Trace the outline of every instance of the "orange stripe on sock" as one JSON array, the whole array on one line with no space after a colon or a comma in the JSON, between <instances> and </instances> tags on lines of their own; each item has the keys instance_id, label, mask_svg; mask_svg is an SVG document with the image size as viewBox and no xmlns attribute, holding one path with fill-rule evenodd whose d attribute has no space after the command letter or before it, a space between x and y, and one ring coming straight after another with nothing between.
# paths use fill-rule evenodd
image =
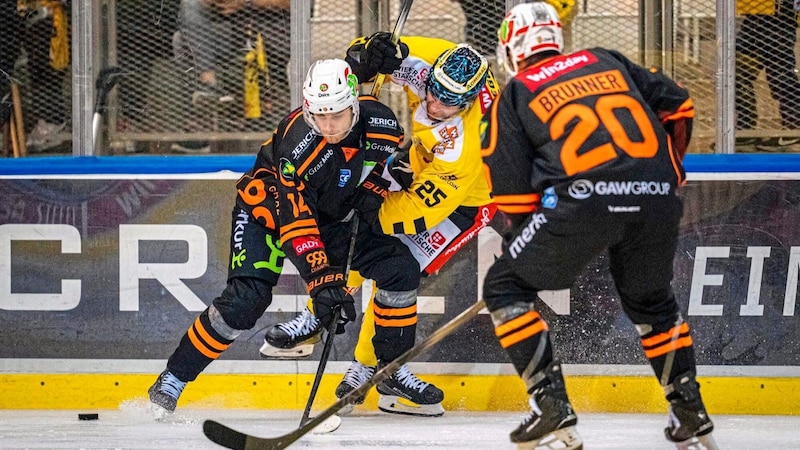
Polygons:
<instances>
[{"instance_id":1,"label":"orange stripe on sock","mask_svg":"<svg viewBox=\"0 0 800 450\"><path fill-rule=\"evenodd\" d=\"M373 303L373 310L376 315L387 317L407 316L412 315L416 315L417 311L417 304L415 303L410 306L402 308L384 308L380 307L375 303Z\"/></svg>"},{"instance_id":2,"label":"orange stripe on sock","mask_svg":"<svg viewBox=\"0 0 800 450\"><path fill-rule=\"evenodd\" d=\"M190 327L187 334L191 342L196 349L205 356L211 359L217 359L221 353L211 350L200 340L195 332L194 327Z\"/></svg>"},{"instance_id":3,"label":"orange stripe on sock","mask_svg":"<svg viewBox=\"0 0 800 450\"><path fill-rule=\"evenodd\" d=\"M642 347L652 347L660 345L665 342L673 339L673 336L678 335L688 334L689 330L688 322L683 322L678 328L676 332L676 327L674 327L665 332L641 340Z\"/></svg>"},{"instance_id":4,"label":"orange stripe on sock","mask_svg":"<svg viewBox=\"0 0 800 450\"><path fill-rule=\"evenodd\" d=\"M512 331L522 327L529 323L542 319L537 311L530 311L526 313L500 325L495 328L495 333L497 337L502 336Z\"/></svg>"},{"instance_id":5,"label":"orange stripe on sock","mask_svg":"<svg viewBox=\"0 0 800 450\"><path fill-rule=\"evenodd\" d=\"M230 344L221 343L210 335L205 329L201 323L199 316L194 323L193 327L208 345L210 347L215 350L220 352L224 351L228 348Z\"/></svg>"},{"instance_id":6,"label":"orange stripe on sock","mask_svg":"<svg viewBox=\"0 0 800 450\"><path fill-rule=\"evenodd\" d=\"M547 329L545 321L539 320L526 327L504 337L499 340L501 347L507 348Z\"/></svg>"},{"instance_id":7,"label":"orange stripe on sock","mask_svg":"<svg viewBox=\"0 0 800 450\"><path fill-rule=\"evenodd\" d=\"M674 341L671 341L665 344L645 351L645 355L648 359L652 359L663 355L671 351L677 350L681 348L687 348L692 346L693 342L691 336L686 336L681 338Z\"/></svg>"},{"instance_id":8,"label":"orange stripe on sock","mask_svg":"<svg viewBox=\"0 0 800 450\"><path fill-rule=\"evenodd\" d=\"M404 319L385 319L375 315L375 324L381 326L385 328L400 328L415 325L417 322L417 317L415 314L413 317L409 317Z\"/></svg>"}]
</instances>

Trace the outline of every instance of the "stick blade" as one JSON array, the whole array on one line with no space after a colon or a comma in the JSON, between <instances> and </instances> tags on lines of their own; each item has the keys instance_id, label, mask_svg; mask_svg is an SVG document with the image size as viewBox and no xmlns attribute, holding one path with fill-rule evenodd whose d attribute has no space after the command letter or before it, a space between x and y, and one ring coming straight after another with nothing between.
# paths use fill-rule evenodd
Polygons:
<instances>
[{"instance_id":1,"label":"stick blade","mask_svg":"<svg viewBox=\"0 0 800 450\"><path fill-rule=\"evenodd\" d=\"M357 389L351 391L317 416L301 424L300 427L289 433L275 438L262 438L239 432L212 420L205 420L203 427L204 433L209 439L218 444L232 449L255 450L280 450L285 448L298 440L303 436L314 429L361 395L365 395L369 389L388 378L404 364L443 339L465 323L477 315L485 306L484 300L481 299L435 331L422 342L411 348L384 367L378 371ZM341 421L334 419L337 429Z\"/></svg>"},{"instance_id":2,"label":"stick blade","mask_svg":"<svg viewBox=\"0 0 800 450\"><path fill-rule=\"evenodd\" d=\"M332 415L326 419L321 423L311 430L311 434L326 434L331 433L335 431L340 427L342 420L338 415Z\"/></svg>"},{"instance_id":3,"label":"stick blade","mask_svg":"<svg viewBox=\"0 0 800 450\"><path fill-rule=\"evenodd\" d=\"M212 441L229 449L242 450L246 449L247 435L239 432L217 422L212 420L206 420L203 424L203 433Z\"/></svg>"},{"instance_id":4,"label":"stick blade","mask_svg":"<svg viewBox=\"0 0 800 450\"><path fill-rule=\"evenodd\" d=\"M308 429L301 428L284 435L274 438L264 438L246 434L233 429L227 426L212 420L206 420L203 424L203 431L206 437L212 441L224 447L235 450L280 450L285 448L299 439L310 430L313 426Z\"/></svg>"}]
</instances>

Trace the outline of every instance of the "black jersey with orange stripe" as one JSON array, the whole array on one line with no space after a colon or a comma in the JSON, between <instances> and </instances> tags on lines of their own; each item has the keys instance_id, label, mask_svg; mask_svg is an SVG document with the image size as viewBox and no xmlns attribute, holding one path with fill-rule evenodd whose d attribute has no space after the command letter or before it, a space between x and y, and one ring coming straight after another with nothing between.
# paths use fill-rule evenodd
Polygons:
<instances>
[{"instance_id":1,"label":"black jersey with orange stripe","mask_svg":"<svg viewBox=\"0 0 800 450\"><path fill-rule=\"evenodd\" d=\"M403 130L393 112L373 97L363 96L359 98L360 117L346 138L336 144L331 144L322 136L315 133L303 118L302 108L296 109L282 120L271 137L261 147L253 167L237 182L238 196L237 204L251 212L253 217L268 228L279 230L282 250L297 268L304 281L308 282L325 272L327 257L324 244L320 238L320 226L346 218L353 208L349 202L361 182L374 167L383 163L397 148L403 137ZM317 252L313 258L310 252Z\"/></svg>"},{"instance_id":2,"label":"black jersey with orange stripe","mask_svg":"<svg viewBox=\"0 0 800 450\"><path fill-rule=\"evenodd\" d=\"M694 107L687 91L658 70L638 66L618 52L597 48L548 58L522 71L512 79L483 118L482 154L491 183L492 193L500 211L511 214L529 214L538 207L545 190L552 187L555 193L598 205L620 202L637 208L648 203L655 195L673 195L685 176L681 160L690 136Z\"/></svg>"}]
</instances>

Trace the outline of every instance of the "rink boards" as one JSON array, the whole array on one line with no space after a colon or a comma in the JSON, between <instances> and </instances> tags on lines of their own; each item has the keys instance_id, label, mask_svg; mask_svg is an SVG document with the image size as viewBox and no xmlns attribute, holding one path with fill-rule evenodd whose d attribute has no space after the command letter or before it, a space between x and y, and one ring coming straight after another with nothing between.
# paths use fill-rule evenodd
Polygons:
<instances>
[{"instance_id":1,"label":"rink boards","mask_svg":"<svg viewBox=\"0 0 800 450\"><path fill-rule=\"evenodd\" d=\"M10 161L0 169L0 323L4 327L0 337L0 408L113 408L125 401L142 397L187 328L224 286L229 261L228 246L235 180L254 160L249 157L132 157L124 158L34 158ZM796 312L800 243L800 161L792 155L689 155L686 162L690 182L682 189L685 209L675 267L674 287L683 312L692 326L702 388L711 412L735 414L797 414L800 328ZM663 395L642 354L634 328L623 315L603 255L589 265L571 290L542 293L539 309L550 325L557 355L565 364L568 387L578 411L661 412L665 406ZM253 329L245 333L182 395L181 404L194 406L279 409L304 407L320 351L306 361L265 361L257 357L265 326L292 318L306 303L303 285L295 270L287 264L268 311ZM481 411L524 409L524 389L495 340L489 315L483 314L418 358L411 368L446 391L445 408ZM482 278L500 248L498 234L486 229L449 262L438 275L424 280L420 289L418 339L426 336L480 298ZM334 400L332 393L351 359L357 331L351 326L349 332L336 338L334 351L320 391L320 405ZM356 296L357 308L366 304L366 288ZM377 401L374 394L367 398L368 406Z\"/></svg>"}]
</instances>

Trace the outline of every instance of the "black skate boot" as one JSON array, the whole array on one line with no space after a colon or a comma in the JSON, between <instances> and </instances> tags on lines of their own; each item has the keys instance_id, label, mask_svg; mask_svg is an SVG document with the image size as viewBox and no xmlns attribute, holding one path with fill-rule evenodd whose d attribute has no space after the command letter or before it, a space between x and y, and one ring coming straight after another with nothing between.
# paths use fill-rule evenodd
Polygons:
<instances>
[{"instance_id":1,"label":"black skate boot","mask_svg":"<svg viewBox=\"0 0 800 450\"><path fill-rule=\"evenodd\" d=\"M675 443L677 450L719 450L712 435L713 424L706 411L699 393L699 386L695 379L695 373L688 371L676 377L671 386L672 390L668 397L670 403L669 412L669 424L665 431L665 435L668 440Z\"/></svg>"},{"instance_id":2,"label":"black skate boot","mask_svg":"<svg viewBox=\"0 0 800 450\"><path fill-rule=\"evenodd\" d=\"M301 313L289 322L280 323L270 328L265 335L265 342L259 351L262 357L273 358L298 358L310 356L313 352L314 344L320 341L323 328L322 323L306 307Z\"/></svg>"},{"instance_id":3,"label":"black skate boot","mask_svg":"<svg viewBox=\"0 0 800 450\"><path fill-rule=\"evenodd\" d=\"M380 395L378 406L380 410L384 412L419 416L440 416L445 413L441 403L444 397L443 392L435 386L419 379L410 371L407 365L402 365L394 374L377 385L377 390Z\"/></svg>"},{"instance_id":4,"label":"black skate boot","mask_svg":"<svg viewBox=\"0 0 800 450\"><path fill-rule=\"evenodd\" d=\"M529 401L532 410L522 421L518 428L511 432L510 437L511 441L517 444L517 449L533 449L541 447L569 450L582 450L582 439L576 429L577 417L570 404L566 392L560 364L553 362L544 370L544 374L549 383L535 389L531 394Z\"/></svg>"},{"instance_id":5,"label":"black skate boot","mask_svg":"<svg viewBox=\"0 0 800 450\"><path fill-rule=\"evenodd\" d=\"M149 397L154 415L157 420L162 420L176 409L177 401L181 394L187 383L180 380L167 370L165 370L159 376L154 384L148 390Z\"/></svg>"},{"instance_id":6,"label":"black skate boot","mask_svg":"<svg viewBox=\"0 0 800 450\"><path fill-rule=\"evenodd\" d=\"M336 397L340 399L349 393L358 388L374 375L376 368L373 366L366 366L357 361L353 361L345 374L343 379L338 386L335 392ZM356 405L364 404L365 394L354 399L337 413L339 416L350 414Z\"/></svg>"}]
</instances>

